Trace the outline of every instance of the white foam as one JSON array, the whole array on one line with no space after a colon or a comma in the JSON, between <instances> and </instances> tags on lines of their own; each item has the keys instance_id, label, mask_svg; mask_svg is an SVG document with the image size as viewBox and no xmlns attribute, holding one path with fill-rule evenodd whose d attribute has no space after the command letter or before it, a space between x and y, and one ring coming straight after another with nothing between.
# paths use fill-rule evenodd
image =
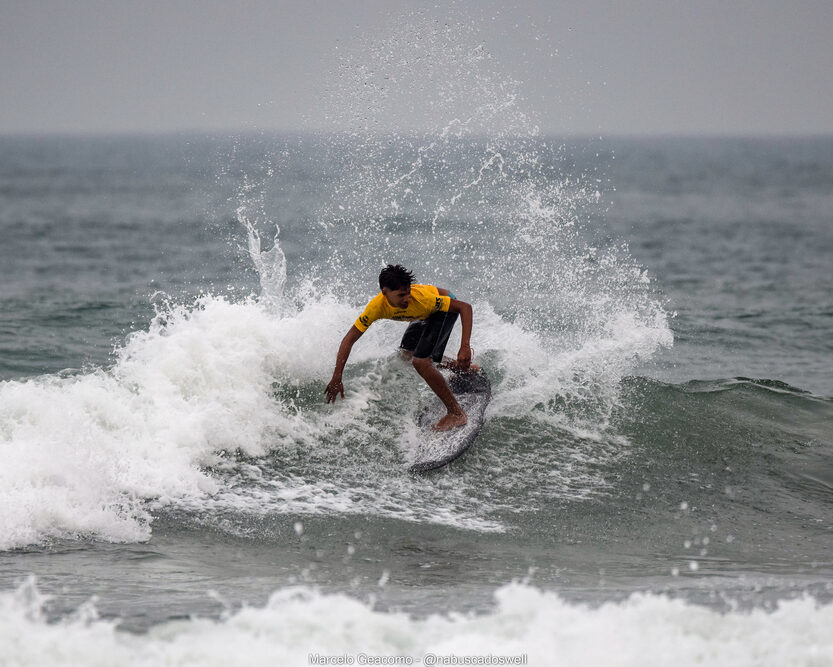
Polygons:
<instances>
[{"instance_id":1,"label":"white foam","mask_svg":"<svg viewBox=\"0 0 833 667\"><path fill-rule=\"evenodd\" d=\"M217 620L195 618L155 626L144 636L119 631L115 623L98 619L93 605L88 604L58 623L48 623L42 611L45 600L31 579L14 592L0 593L0 639L4 664L83 665L297 665L308 664L310 654L351 657L357 665L360 654L411 657L417 665L426 654L442 656L525 656L529 665L560 665L663 666L667 665L788 666L833 664L833 605L823 605L808 597L779 603L774 609L722 612L655 594L636 594L622 602L608 602L596 608L564 601L558 595L521 584L506 585L495 592L496 608L482 615L448 614L420 618L374 610L372 605L341 594L327 595L309 589L291 588L274 592L264 607L246 607Z\"/></svg>"},{"instance_id":2,"label":"white foam","mask_svg":"<svg viewBox=\"0 0 833 667\"><path fill-rule=\"evenodd\" d=\"M156 318L148 331L134 334L119 352L113 368L66 377L52 376L0 383L0 507L0 549L56 538L85 534L118 541L147 539L149 532L146 499L164 504L178 499L200 497L219 489L220 483L200 468L215 462L219 449L239 449L251 455L263 453L270 438L294 436L295 426L273 398L271 383L322 377L330 362L317 352L322 342L334 348L340 309L317 304L290 320L275 319L254 301L233 304L221 298L205 297L191 308L177 307ZM307 333L315 321L322 334L312 341Z\"/></svg>"}]
</instances>

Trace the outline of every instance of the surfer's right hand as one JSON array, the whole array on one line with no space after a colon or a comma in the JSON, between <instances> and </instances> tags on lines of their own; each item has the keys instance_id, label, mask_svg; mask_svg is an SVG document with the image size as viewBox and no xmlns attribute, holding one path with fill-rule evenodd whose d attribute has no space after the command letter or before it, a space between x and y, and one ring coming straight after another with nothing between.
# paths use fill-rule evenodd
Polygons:
<instances>
[{"instance_id":1,"label":"surfer's right hand","mask_svg":"<svg viewBox=\"0 0 833 667\"><path fill-rule=\"evenodd\" d=\"M460 349L458 353L456 364L459 369L464 371L469 370L472 357L472 351L469 345L465 343L461 343Z\"/></svg>"},{"instance_id":2,"label":"surfer's right hand","mask_svg":"<svg viewBox=\"0 0 833 667\"><path fill-rule=\"evenodd\" d=\"M333 378L327 386L325 390L326 398L326 403L334 402L339 394L344 400L344 388L340 378Z\"/></svg>"}]
</instances>

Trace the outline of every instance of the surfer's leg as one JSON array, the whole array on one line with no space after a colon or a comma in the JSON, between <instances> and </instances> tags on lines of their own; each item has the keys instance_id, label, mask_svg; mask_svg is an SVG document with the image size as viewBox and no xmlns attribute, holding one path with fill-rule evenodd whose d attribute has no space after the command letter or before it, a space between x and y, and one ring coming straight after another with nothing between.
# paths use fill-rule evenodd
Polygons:
<instances>
[{"instance_id":1,"label":"surfer's leg","mask_svg":"<svg viewBox=\"0 0 833 667\"><path fill-rule=\"evenodd\" d=\"M412 361L413 366L429 386L442 401L447 409L447 414L432 427L441 431L464 425L467 421L467 416L458 403L443 376L434 366L430 357L415 357Z\"/></svg>"},{"instance_id":2,"label":"surfer's leg","mask_svg":"<svg viewBox=\"0 0 833 667\"><path fill-rule=\"evenodd\" d=\"M441 312L433 314L425 320L412 323L405 332L400 347L412 351L415 358L434 357L434 352L440 338L445 320L446 313Z\"/></svg>"},{"instance_id":3,"label":"surfer's leg","mask_svg":"<svg viewBox=\"0 0 833 667\"><path fill-rule=\"evenodd\" d=\"M438 328L431 356L434 362L438 363L442 362L445 349L452 330L458 318L458 313L443 313L444 316L442 322Z\"/></svg>"},{"instance_id":4,"label":"surfer's leg","mask_svg":"<svg viewBox=\"0 0 833 667\"><path fill-rule=\"evenodd\" d=\"M430 348L432 360L443 368L458 369L458 363L455 357L443 357L451 333L458 318L458 313L436 313L426 320L425 347L421 339L419 349L424 352L428 345L434 345ZM467 369L475 373L480 370L478 365L471 363ZM431 320L436 318L436 328L432 328Z\"/></svg>"},{"instance_id":5,"label":"surfer's leg","mask_svg":"<svg viewBox=\"0 0 833 667\"><path fill-rule=\"evenodd\" d=\"M438 430L447 430L466 423L467 418L441 373L433 366L432 355L443 328L446 318L446 313L436 313L423 321L413 323L423 325L418 328L411 325L405 333L412 332L409 341L403 336L402 347L413 345L413 356L412 363L417 371L431 388L443 402L447 410L447 414L433 427ZM412 341L419 332L418 340Z\"/></svg>"}]
</instances>

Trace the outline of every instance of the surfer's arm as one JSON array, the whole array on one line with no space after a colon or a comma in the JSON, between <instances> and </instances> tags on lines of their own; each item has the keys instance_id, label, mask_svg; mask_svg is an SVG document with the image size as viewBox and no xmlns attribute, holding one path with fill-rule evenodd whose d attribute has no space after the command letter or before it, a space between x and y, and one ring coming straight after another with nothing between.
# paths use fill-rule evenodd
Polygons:
<instances>
[{"instance_id":1,"label":"surfer's arm","mask_svg":"<svg viewBox=\"0 0 833 667\"><path fill-rule=\"evenodd\" d=\"M356 326L352 326L343 339L340 345L337 355L336 364L331 381L327 386L325 390L326 398L327 403L334 402L339 394L344 398L344 390L342 382L342 373L354 343L363 335Z\"/></svg>"},{"instance_id":2,"label":"surfer's arm","mask_svg":"<svg viewBox=\"0 0 833 667\"><path fill-rule=\"evenodd\" d=\"M457 359L458 365L464 370L468 369L471 361L470 337L472 328L472 306L466 302L451 298L449 312L454 312L460 314L462 329L461 344Z\"/></svg>"}]
</instances>

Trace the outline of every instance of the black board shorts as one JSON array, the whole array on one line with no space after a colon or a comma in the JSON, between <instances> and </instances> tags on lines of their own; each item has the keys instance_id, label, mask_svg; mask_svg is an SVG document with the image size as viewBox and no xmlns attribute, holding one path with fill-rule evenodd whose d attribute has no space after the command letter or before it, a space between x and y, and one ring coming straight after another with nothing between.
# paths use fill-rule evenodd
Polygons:
<instances>
[{"instance_id":1,"label":"black board shorts","mask_svg":"<svg viewBox=\"0 0 833 667\"><path fill-rule=\"evenodd\" d=\"M411 352L414 358L426 358L430 356L436 364L441 362L452 329L458 317L458 313L448 312L436 312L426 319L413 322L407 327L400 344L400 349Z\"/></svg>"}]
</instances>

